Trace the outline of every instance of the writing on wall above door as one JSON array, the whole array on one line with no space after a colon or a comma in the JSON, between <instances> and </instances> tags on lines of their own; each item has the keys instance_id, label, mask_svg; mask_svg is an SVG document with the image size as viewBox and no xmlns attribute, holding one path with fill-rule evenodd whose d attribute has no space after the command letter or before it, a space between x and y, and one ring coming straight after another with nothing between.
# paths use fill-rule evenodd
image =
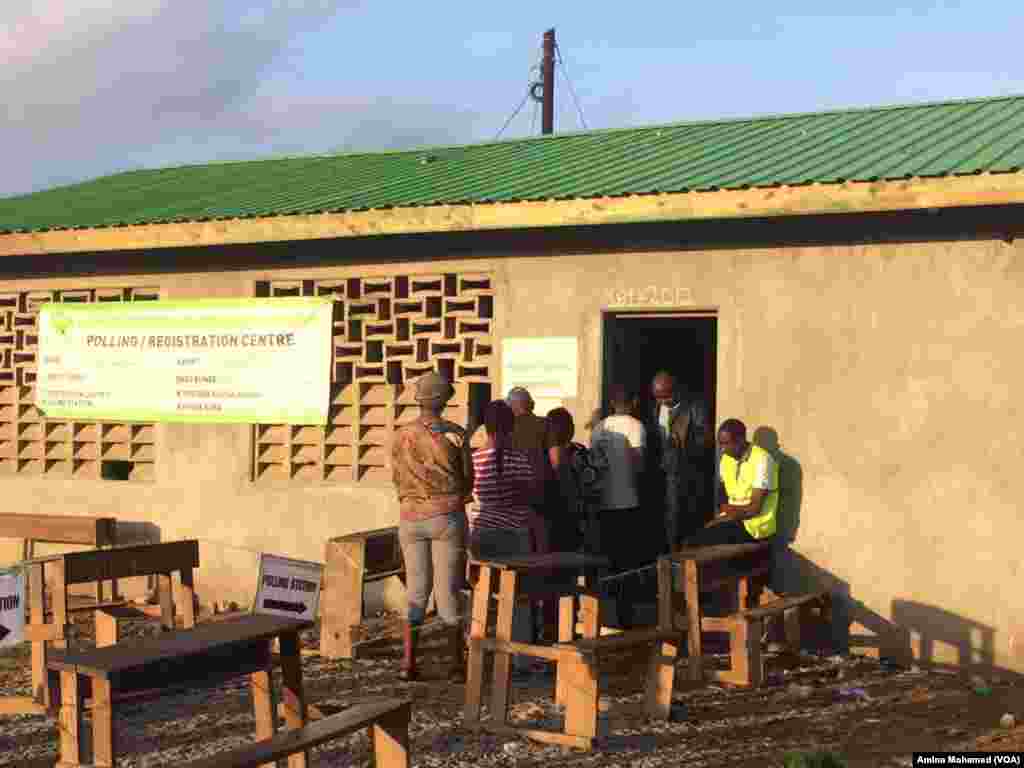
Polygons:
<instances>
[{"instance_id":1,"label":"writing on wall above door","mask_svg":"<svg viewBox=\"0 0 1024 768\"><path fill-rule=\"evenodd\" d=\"M692 305L694 301L691 288L650 285L642 288L618 286L606 289L605 296L605 304L609 306L669 306Z\"/></svg>"}]
</instances>

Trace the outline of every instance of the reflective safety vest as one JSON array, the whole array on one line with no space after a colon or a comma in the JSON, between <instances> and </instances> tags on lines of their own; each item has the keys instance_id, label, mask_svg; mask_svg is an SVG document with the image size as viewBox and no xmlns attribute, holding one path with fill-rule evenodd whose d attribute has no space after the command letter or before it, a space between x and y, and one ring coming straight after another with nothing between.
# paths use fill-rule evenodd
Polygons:
<instances>
[{"instance_id":1,"label":"reflective safety vest","mask_svg":"<svg viewBox=\"0 0 1024 768\"><path fill-rule=\"evenodd\" d=\"M779 493L779 472L778 465L766 451L758 446L751 444L749 454L745 460L739 461L725 454L721 457L719 472L730 504L743 505L750 502L755 481L765 462L769 462L771 490L767 492L762 501L761 512L758 516L742 521L751 538L761 539L775 534L776 528Z\"/></svg>"}]
</instances>

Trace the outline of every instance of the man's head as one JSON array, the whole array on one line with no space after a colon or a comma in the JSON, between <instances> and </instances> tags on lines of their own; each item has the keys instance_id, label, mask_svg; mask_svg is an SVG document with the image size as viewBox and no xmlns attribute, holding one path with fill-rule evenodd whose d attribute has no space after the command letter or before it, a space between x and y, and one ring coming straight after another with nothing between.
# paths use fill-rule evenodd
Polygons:
<instances>
[{"instance_id":1,"label":"man's head","mask_svg":"<svg viewBox=\"0 0 1024 768\"><path fill-rule=\"evenodd\" d=\"M569 411L561 406L550 411L546 417L547 436L551 445L560 446L568 445L572 440L575 430L574 421Z\"/></svg>"},{"instance_id":2,"label":"man's head","mask_svg":"<svg viewBox=\"0 0 1024 768\"><path fill-rule=\"evenodd\" d=\"M416 391L415 398L423 410L433 414L440 414L453 395L454 390L450 382L438 373L433 371L419 377L416 381Z\"/></svg>"},{"instance_id":3,"label":"man's head","mask_svg":"<svg viewBox=\"0 0 1024 768\"><path fill-rule=\"evenodd\" d=\"M721 451L725 454L737 460L741 458L746 450L748 444L746 438L746 425L738 419L727 419L722 423L718 433L718 444Z\"/></svg>"},{"instance_id":4,"label":"man's head","mask_svg":"<svg viewBox=\"0 0 1024 768\"><path fill-rule=\"evenodd\" d=\"M509 392L506 399L507 404L511 407L516 416L521 416L533 412L534 406L534 402L528 390L522 387L514 387Z\"/></svg>"},{"instance_id":5,"label":"man's head","mask_svg":"<svg viewBox=\"0 0 1024 768\"><path fill-rule=\"evenodd\" d=\"M637 403L636 395L619 383L611 387L610 394L610 401L613 412L617 415L630 415L634 413Z\"/></svg>"},{"instance_id":6,"label":"man's head","mask_svg":"<svg viewBox=\"0 0 1024 768\"><path fill-rule=\"evenodd\" d=\"M652 396L658 405L673 406L677 403L676 381L673 375L665 371L660 371L654 378L652 384Z\"/></svg>"}]
</instances>

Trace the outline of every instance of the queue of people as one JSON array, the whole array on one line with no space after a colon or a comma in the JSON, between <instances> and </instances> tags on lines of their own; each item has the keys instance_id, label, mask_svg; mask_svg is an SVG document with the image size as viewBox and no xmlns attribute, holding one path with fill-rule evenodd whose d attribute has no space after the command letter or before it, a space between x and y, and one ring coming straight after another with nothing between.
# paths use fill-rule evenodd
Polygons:
<instances>
[{"instance_id":1,"label":"queue of people","mask_svg":"<svg viewBox=\"0 0 1024 768\"><path fill-rule=\"evenodd\" d=\"M654 561L658 555L681 547L759 541L774 535L778 498L778 469L770 454L746 440L746 427L736 419L725 420L717 433L718 461L706 403L681 391L672 375L662 372L653 379L651 393L654 406L646 421L638 417L639 396L620 385L611 388L612 413L592 426L589 449L574 441L575 423L566 408L556 408L543 417L534 414L534 401L527 390L515 387L505 399L488 403L481 426L471 433L441 416L454 391L451 384L435 372L418 378L415 395L422 411L416 421L397 430L391 452L393 475L400 503L400 541L406 561L408 608L403 627L402 679L415 680L417 640L431 590L448 636L452 682L465 681L465 638L460 600L465 581L466 552L479 558L586 549L607 556L613 573L622 573ZM536 617L533 606L522 604L513 614L513 641L555 641L556 603L548 601ZM634 595L619 593L619 623L631 627ZM716 509L708 496L709 472L716 472L721 503ZM526 673L529 661L516 656L513 673Z\"/></svg>"}]
</instances>

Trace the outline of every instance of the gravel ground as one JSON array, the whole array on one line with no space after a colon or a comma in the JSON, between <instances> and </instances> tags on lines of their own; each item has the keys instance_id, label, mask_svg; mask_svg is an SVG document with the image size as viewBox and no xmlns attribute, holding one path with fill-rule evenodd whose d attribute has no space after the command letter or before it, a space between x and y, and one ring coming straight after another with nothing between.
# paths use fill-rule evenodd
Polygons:
<instances>
[{"instance_id":1,"label":"gravel ground","mask_svg":"<svg viewBox=\"0 0 1024 768\"><path fill-rule=\"evenodd\" d=\"M1024 722L1024 682L1007 679L972 680L944 670L892 669L866 658L844 657L771 658L769 684L755 692L710 685L688 689L679 673L671 722L649 722L643 715L642 685L646 666L642 653L620 656L602 678L600 742L592 753L570 752L515 737L473 733L462 726L463 687L447 684L438 640L427 641L423 654L423 681L405 685L396 679L399 648L393 643L380 646L369 659L352 662L327 660L316 654L316 632L304 636L304 677L308 700L330 714L370 696L405 696L413 698L412 765L424 767L499 766L617 766L710 768L714 766L781 766L784 754L797 750L831 749L845 757L851 768L908 765L914 749L1024 750L1024 728L999 724L1006 712ZM118 735L124 768L176 766L253 740L254 723L247 681L240 680L214 689L180 693L156 700L126 704L119 710ZM54 720L36 716L10 716L0 724L0 766L48 767L56 761L57 730ZM539 727L560 727L563 713L553 705L553 678L540 671L530 680L514 685L511 719ZM368 736L360 733L312 753L311 767L373 765ZM28 695L29 676L24 648L0 658L0 695ZM128 630L132 635L152 631L151 624L139 623ZM79 625L82 642L88 642L91 628Z\"/></svg>"}]
</instances>

